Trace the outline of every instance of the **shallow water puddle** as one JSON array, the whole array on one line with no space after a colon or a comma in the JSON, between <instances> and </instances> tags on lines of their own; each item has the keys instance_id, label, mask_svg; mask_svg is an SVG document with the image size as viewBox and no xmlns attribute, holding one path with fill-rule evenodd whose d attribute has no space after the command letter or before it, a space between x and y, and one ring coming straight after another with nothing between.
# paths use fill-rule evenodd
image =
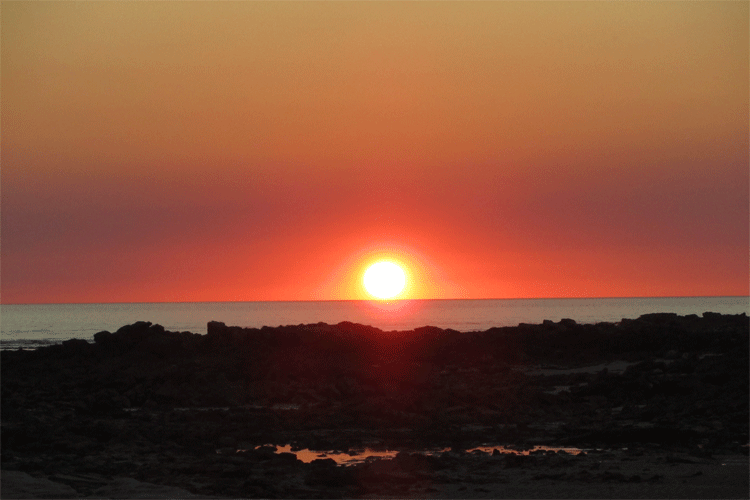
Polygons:
<instances>
[{"instance_id":1,"label":"shallow water puddle","mask_svg":"<svg viewBox=\"0 0 750 500\"><path fill-rule=\"evenodd\" d=\"M391 459L396 457L400 451L384 450L377 450L369 448L353 449L347 452L325 451L315 451L308 449L292 450L292 445L288 444L283 446L275 446L275 453L293 453L301 462L309 463L315 460L328 458L333 460L339 465L352 465L376 459ZM578 448L538 446L525 450L510 449L503 446L481 446L465 450L466 453L478 452L491 454L496 450L502 454L528 455L535 453L551 451L556 452L562 451L572 455L577 455L585 451ZM451 447L431 450L411 450L410 453L420 453L426 455L439 455L451 451ZM257 445L256 450L262 447ZM270 447L275 445L265 445Z\"/></svg>"},{"instance_id":2,"label":"shallow water puddle","mask_svg":"<svg viewBox=\"0 0 750 500\"><path fill-rule=\"evenodd\" d=\"M552 447L537 445L530 449L526 450L517 450L508 448L501 446L482 446L465 450L468 452L479 451L491 454L497 449L499 453L506 454L529 455L536 452L548 452L546 451L558 452L562 451L572 455L577 455L586 451L580 448L564 447Z\"/></svg>"},{"instance_id":3,"label":"shallow water puddle","mask_svg":"<svg viewBox=\"0 0 750 500\"><path fill-rule=\"evenodd\" d=\"M315 460L328 458L332 459L339 465L347 465L364 462L369 459L388 458L394 458L398 453L398 451L380 450L376 450L368 448L360 449L353 449L348 452L324 451L314 451L309 449L293 450L291 445L276 446L276 453L292 453L296 455L298 459L305 463L309 463ZM260 448L259 445L256 449Z\"/></svg>"}]
</instances>

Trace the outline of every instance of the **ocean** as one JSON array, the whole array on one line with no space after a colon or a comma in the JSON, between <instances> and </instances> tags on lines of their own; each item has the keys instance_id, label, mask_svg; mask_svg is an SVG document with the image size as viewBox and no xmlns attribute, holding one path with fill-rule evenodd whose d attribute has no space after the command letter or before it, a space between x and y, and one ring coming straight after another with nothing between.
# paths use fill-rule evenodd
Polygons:
<instances>
[{"instance_id":1,"label":"ocean","mask_svg":"<svg viewBox=\"0 0 750 500\"><path fill-rule=\"evenodd\" d=\"M678 298L609 298L445 300L359 301L308 301L81 304L0 305L0 349L31 349L76 338L92 341L95 333L104 330L113 332L122 326L139 321L149 321L163 326L169 331L188 331L205 335L208 321L220 321L230 326L253 327L308 324L321 322L332 324L347 321L375 326L383 330L408 330L427 325L463 331L481 331L497 326L515 326L521 323L539 324L546 319L556 321L567 317L581 323L617 322L624 318L633 319L647 313L670 312L681 315L714 312L725 314L750 314L750 299L746 297L682 297Z\"/></svg>"}]
</instances>

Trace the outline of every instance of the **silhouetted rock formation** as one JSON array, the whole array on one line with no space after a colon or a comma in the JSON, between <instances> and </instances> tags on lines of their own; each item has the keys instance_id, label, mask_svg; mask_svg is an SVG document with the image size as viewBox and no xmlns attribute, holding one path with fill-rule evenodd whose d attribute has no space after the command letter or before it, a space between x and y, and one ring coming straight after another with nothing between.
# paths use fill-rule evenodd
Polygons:
<instances>
[{"instance_id":1,"label":"silhouetted rock formation","mask_svg":"<svg viewBox=\"0 0 750 500\"><path fill-rule=\"evenodd\" d=\"M645 449L655 446L698 458L720 453L748 454L748 317L706 313L701 317L659 313L614 323L584 325L568 319L467 333L430 327L394 333L348 322L251 329L209 322L207 335L171 331L144 321L124 326L116 332L97 332L92 343L75 339L33 351L2 351L2 467L48 478L84 493L104 492L119 477L178 487L200 494L239 496L324 496L380 494L400 495L425 482L423 493L429 494L436 481L468 481L455 468L472 461L484 467L539 469L535 481L658 484L660 477L609 472L553 471L555 467L576 467L593 459L554 454L529 456L448 453L434 458L402 452L396 459L343 468L326 459L303 465L293 454L277 454L258 445L290 443L300 448L347 450L374 442L383 447L413 449L450 447L457 452L483 443ZM282 473L298 479L279 482L271 479Z\"/></svg>"}]
</instances>

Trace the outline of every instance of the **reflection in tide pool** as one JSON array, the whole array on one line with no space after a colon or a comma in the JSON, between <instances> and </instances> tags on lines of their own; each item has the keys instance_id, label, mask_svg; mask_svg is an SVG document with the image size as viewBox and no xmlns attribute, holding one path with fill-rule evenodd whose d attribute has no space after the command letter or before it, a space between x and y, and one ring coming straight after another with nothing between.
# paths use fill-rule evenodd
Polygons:
<instances>
[{"instance_id":1,"label":"reflection in tide pool","mask_svg":"<svg viewBox=\"0 0 750 500\"><path fill-rule=\"evenodd\" d=\"M309 463L315 460L328 458L332 459L339 465L348 465L365 462L369 459L389 458L393 458L399 453L396 451L388 451L376 450L368 448L360 449L353 449L347 452L323 451L314 451L307 449L293 450L291 445L276 446L276 453L292 453L296 455L298 459L305 463ZM256 449L260 448L259 445Z\"/></svg>"},{"instance_id":2,"label":"reflection in tide pool","mask_svg":"<svg viewBox=\"0 0 750 500\"><path fill-rule=\"evenodd\" d=\"M277 453L293 453L301 462L309 463L318 459L332 459L339 465L349 465L361 463L371 460L395 458L400 451L382 450L377 450L369 448L348 450L348 452L326 451L315 451L308 449L293 450L291 445L275 446ZM468 453L474 453L478 452L492 454L496 449L498 453L506 454L529 455L535 453L557 452L561 451L573 455L577 455L585 451L579 448L538 446L525 450L510 449L503 446L482 446L460 451ZM408 451L430 455L440 455L447 452L451 452L452 448L443 448L439 449L425 450L420 451L416 450ZM275 445L265 445L271 447Z\"/></svg>"},{"instance_id":3,"label":"reflection in tide pool","mask_svg":"<svg viewBox=\"0 0 750 500\"><path fill-rule=\"evenodd\" d=\"M472 448L465 451L469 452L478 451L491 454L497 449L499 453L508 454L529 455L535 452L545 452L549 451L556 452L563 452L574 455L577 455L586 451L580 448L562 447L534 446L533 448L526 450L518 450L506 448L502 446L479 446L481 447Z\"/></svg>"}]
</instances>

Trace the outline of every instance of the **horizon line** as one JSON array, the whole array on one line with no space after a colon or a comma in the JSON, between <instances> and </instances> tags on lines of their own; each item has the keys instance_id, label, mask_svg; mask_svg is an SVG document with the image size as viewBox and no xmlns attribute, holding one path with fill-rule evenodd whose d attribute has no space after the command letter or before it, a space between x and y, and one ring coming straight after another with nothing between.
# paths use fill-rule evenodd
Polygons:
<instances>
[{"instance_id":1,"label":"horizon line","mask_svg":"<svg viewBox=\"0 0 750 500\"><path fill-rule=\"evenodd\" d=\"M209 303L280 303L287 302L291 303L300 302L371 302L382 303L416 301L454 301L463 300L470 301L509 300L591 300L614 299L644 299L715 298L746 298L750 299L750 295L716 295L676 296L617 296L595 297L516 297L494 298L423 298L386 300L370 299L287 299L265 300L218 300L196 301L155 301L151 302L143 301L121 302L31 302L3 303L0 299L0 306L7 305L113 305L136 304L186 304Z\"/></svg>"}]
</instances>

